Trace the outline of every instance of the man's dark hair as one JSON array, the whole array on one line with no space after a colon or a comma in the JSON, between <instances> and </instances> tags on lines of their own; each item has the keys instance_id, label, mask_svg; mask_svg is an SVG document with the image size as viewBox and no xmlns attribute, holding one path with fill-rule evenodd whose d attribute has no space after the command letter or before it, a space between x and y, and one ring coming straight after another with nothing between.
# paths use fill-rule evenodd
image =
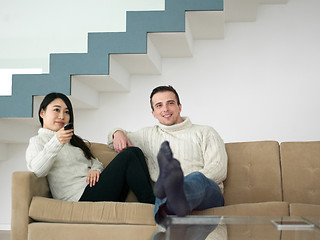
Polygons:
<instances>
[{"instance_id":1,"label":"man's dark hair","mask_svg":"<svg viewBox=\"0 0 320 240\"><path fill-rule=\"evenodd\" d=\"M178 106L179 104L180 106L180 101L179 96L175 89L171 86L170 85L166 86L159 86L153 89L152 93L151 91L150 100L150 104L153 111L154 109L152 103L152 98L156 93L161 92L167 92L165 91L173 92L175 94Z\"/></svg>"}]
</instances>

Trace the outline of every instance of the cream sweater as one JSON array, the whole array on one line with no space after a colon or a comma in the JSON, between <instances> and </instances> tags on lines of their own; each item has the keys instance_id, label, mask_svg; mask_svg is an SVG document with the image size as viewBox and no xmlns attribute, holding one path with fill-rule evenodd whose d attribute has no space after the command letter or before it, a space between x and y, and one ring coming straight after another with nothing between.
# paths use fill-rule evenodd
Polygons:
<instances>
[{"instance_id":1,"label":"cream sweater","mask_svg":"<svg viewBox=\"0 0 320 240\"><path fill-rule=\"evenodd\" d=\"M31 138L26 153L27 166L30 171L34 172L37 177L43 177L47 176L51 192L54 198L69 201L78 201L82 195L84 190L87 185L86 181L87 175L89 170L96 170L103 171L103 164L96 159L88 160L81 149L73 146L69 143L65 144L60 143L56 136L56 132L46 129L41 128L38 132L38 135Z\"/></svg>"},{"instance_id":2,"label":"cream sweater","mask_svg":"<svg viewBox=\"0 0 320 240\"><path fill-rule=\"evenodd\" d=\"M227 156L224 143L220 136L212 127L192 124L189 118L183 118L184 122L170 126L166 126L161 124L151 127L147 127L135 132L128 132L122 129L116 129L110 132L108 136L108 145L113 149L113 133L117 130L121 130L126 134L132 145L139 147L144 153L148 160L148 165L151 178L154 182L158 179L159 171L157 160L157 156L161 143L166 140L168 141L173 152L175 158L180 161L184 175L197 171L202 173L207 177L218 183L220 187L223 191L223 186L222 181L225 180L227 173Z\"/></svg>"}]
</instances>

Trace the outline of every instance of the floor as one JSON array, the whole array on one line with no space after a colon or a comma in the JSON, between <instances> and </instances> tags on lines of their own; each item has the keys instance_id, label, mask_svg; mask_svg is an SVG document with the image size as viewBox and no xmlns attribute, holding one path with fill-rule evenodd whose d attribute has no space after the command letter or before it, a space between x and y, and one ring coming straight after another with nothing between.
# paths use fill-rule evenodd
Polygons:
<instances>
[{"instance_id":1,"label":"floor","mask_svg":"<svg viewBox=\"0 0 320 240\"><path fill-rule=\"evenodd\" d=\"M10 231L0 230L0 240L10 240Z\"/></svg>"}]
</instances>

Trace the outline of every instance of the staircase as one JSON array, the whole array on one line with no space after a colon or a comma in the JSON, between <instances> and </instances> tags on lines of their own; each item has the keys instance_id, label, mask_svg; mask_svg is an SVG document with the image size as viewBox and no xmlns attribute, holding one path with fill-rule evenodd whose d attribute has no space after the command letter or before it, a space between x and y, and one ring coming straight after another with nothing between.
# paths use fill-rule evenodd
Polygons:
<instances>
[{"instance_id":1,"label":"staircase","mask_svg":"<svg viewBox=\"0 0 320 240\"><path fill-rule=\"evenodd\" d=\"M126 32L88 33L88 49L87 53L50 54L50 70L48 74L26 74L14 75L12 79L12 96L0 96L0 149L4 151L8 143L26 143L38 127L37 107L45 94L55 91L69 95L75 108L82 109L99 109L99 93L104 92L130 92L130 76L135 75L161 75L162 58L179 58L192 57L193 42L199 40L207 40L224 39L224 23L232 22L255 21L259 4L284 4L288 0L224 0L173 0L165 0L165 11L133 11L127 12L126 21Z\"/></svg>"}]
</instances>

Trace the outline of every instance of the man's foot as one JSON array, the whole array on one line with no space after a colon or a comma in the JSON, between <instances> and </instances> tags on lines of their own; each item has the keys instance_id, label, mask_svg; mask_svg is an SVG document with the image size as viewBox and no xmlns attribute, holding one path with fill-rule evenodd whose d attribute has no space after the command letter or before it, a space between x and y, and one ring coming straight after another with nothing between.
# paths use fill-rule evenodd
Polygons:
<instances>
[{"instance_id":1,"label":"man's foot","mask_svg":"<svg viewBox=\"0 0 320 240\"><path fill-rule=\"evenodd\" d=\"M164 174L164 169L165 169L168 164L169 166L171 159L172 161L173 156L172 152L167 141L166 141L161 144L161 146L159 152L157 156L159 168L159 172L160 171L158 179L154 186L154 192L155 196L161 199L165 198L166 197L165 192L163 187L163 183L165 178Z\"/></svg>"},{"instance_id":2,"label":"man's foot","mask_svg":"<svg viewBox=\"0 0 320 240\"><path fill-rule=\"evenodd\" d=\"M184 176L179 161L173 158L172 152L170 148L168 141L162 143L160 150L158 154L158 160L160 171L159 177L155 185L154 190L155 195L159 198L167 197L167 202L166 206L169 211L179 216L185 216L188 212L188 206L183 187L184 181Z\"/></svg>"}]
</instances>

